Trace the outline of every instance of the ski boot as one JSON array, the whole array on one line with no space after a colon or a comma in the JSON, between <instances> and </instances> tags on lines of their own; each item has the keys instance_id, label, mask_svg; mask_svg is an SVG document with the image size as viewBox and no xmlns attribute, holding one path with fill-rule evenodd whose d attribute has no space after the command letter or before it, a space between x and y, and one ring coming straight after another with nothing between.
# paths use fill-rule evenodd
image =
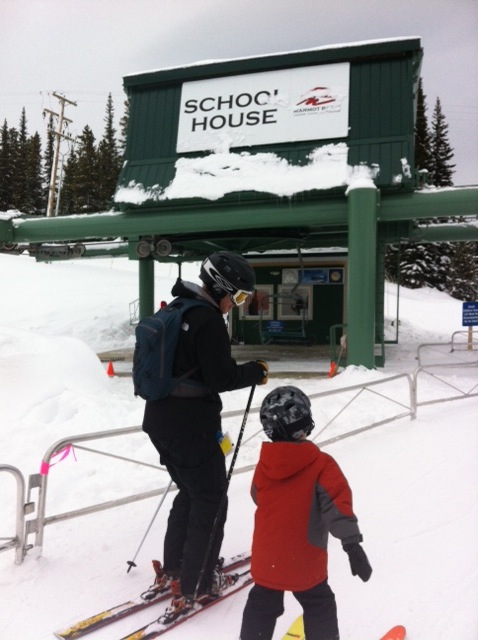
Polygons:
<instances>
[{"instance_id":1,"label":"ski boot","mask_svg":"<svg viewBox=\"0 0 478 640\"><path fill-rule=\"evenodd\" d=\"M239 574L235 573L227 573L223 572L220 568L216 568L213 572L212 583L210 590L210 595L214 596L218 596L222 594L225 590L233 585L237 582L239 578Z\"/></svg>"},{"instance_id":2,"label":"ski boot","mask_svg":"<svg viewBox=\"0 0 478 640\"><path fill-rule=\"evenodd\" d=\"M169 624L173 622L181 616L189 612L194 607L195 601L193 596L186 596L182 594L179 577L170 580L170 586L173 597L170 606L166 608L164 614L157 620L162 624Z\"/></svg>"},{"instance_id":3,"label":"ski boot","mask_svg":"<svg viewBox=\"0 0 478 640\"><path fill-rule=\"evenodd\" d=\"M165 592L170 589L173 578L165 572L161 564L158 560L153 560L152 562L155 575L154 583L145 591L141 594L141 598L146 601L153 600L157 595Z\"/></svg>"}]
</instances>

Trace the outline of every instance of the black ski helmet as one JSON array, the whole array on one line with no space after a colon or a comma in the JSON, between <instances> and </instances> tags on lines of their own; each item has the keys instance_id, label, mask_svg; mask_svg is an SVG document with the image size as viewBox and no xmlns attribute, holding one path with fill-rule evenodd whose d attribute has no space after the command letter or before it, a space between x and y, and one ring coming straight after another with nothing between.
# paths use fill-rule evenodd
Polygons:
<instances>
[{"instance_id":1,"label":"black ski helmet","mask_svg":"<svg viewBox=\"0 0 478 640\"><path fill-rule=\"evenodd\" d=\"M312 418L310 401L307 395L295 386L279 386L272 391L264 398L260 411L260 418L265 434L273 441L294 441L304 436L308 436L315 426Z\"/></svg>"},{"instance_id":2,"label":"black ski helmet","mask_svg":"<svg viewBox=\"0 0 478 640\"><path fill-rule=\"evenodd\" d=\"M245 258L239 254L223 251L221 252L213 253L202 262L199 276L202 281L210 291L216 300L220 300L227 295L234 297L240 292L247 294L252 293L255 287L256 282L254 270L250 265ZM234 300L237 304L244 302L247 295L241 296L241 302Z\"/></svg>"}]
</instances>

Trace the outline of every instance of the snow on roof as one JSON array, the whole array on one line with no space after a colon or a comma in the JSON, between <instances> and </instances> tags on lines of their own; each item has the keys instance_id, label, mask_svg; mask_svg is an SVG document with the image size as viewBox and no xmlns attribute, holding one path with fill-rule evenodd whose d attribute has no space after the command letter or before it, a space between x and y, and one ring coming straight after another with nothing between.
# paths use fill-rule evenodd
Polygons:
<instances>
[{"instance_id":1,"label":"snow on roof","mask_svg":"<svg viewBox=\"0 0 478 640\"><path fill-rule=\"evenodd\" d=\"M227 151L221 151L197 158L179 158L176 162L176 174L172 181L165 189L157 185L147 188L133 181L128 185L117 190L115 197L116 202L140 205L146 201L160 201L187 198L202 198L210 200L217 200L230 192L251 191L273 194L284 197L311 190L321 190L344 186L351 188L358 180L361 188L375 188L373 182L377 169L363 165L352 167L347 164L348 146L344 143L330 144L314 149L309 155L309 163L301 166L289 164L286 159L280 157L273 153L262 153L252 154L248 152L234 153Z\"/></svg>"},{"instance_id":2,"label":"snow on roof","mask_svg":"<svg viewBox=\"0 0 478 640\"><path fill-rule=\"evenodd\" d=\"M233 61L264 59L277 56L283 56L311 52L316 52L346 48L405 41L422 38L419 36L408 36L402 37L378 39L332 44L309 48L290 51L277 52L247 56L242 56L234 58L201 60L186 64L159 68L126 74L123 78L130 78L144 74L155 73L163 71L170 71L206 65L225 63Z\"/></svg>"}]
</instances>

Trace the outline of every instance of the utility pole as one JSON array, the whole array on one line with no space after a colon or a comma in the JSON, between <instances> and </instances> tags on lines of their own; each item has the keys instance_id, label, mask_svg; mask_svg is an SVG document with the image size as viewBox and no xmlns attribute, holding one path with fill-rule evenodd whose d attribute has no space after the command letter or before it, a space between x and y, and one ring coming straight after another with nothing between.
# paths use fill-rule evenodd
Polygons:
<instances>
[{"instance_id":1,"label":"utility pole","mask_svg":"<svg viewBox=\"0 0 478 640\"><path fill-rule=\"evenodd\" d=\"M53 91L53 96L59 100L60 104L60 114L57 113L45 108L44 113L46 112L57 118L57 127L56 131L52 131L55 137L55 141L54 156L50 180L47 213L47 217L51 217L54 216L54 210L55 190L57 175L60 150L60 145L63 138L74 142L74 139L63 133L63 127L64 123L72 123L72 121L64 116L65 105L69 104L77 107L77 103L69 100L65 97Z\"/></svg>"}]
</instances>

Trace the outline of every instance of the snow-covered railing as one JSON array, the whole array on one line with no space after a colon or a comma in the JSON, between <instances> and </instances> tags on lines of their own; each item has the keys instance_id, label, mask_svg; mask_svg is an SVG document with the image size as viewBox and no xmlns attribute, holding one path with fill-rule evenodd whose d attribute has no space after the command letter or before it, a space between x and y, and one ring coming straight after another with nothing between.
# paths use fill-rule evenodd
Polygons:
<instances>
[{"instance_id":1,"label":"snow-covered railing","mask_svg":"<svg viewBox=\"0 0 478 640\"><path fill-rule=\"evenodd\" d=\"M452 335L451 340L451 351L460 350L464 350L465 346L467 351L478 350L478 332L470 327L466 330L455 331ZM464 338L466 342L456 342L457 337Z\"/></svg>"},{"instance_id":2,"label":"snow-covered railing","mask_svg":"<svg viewBox=\"0 0 478 640\"><path fill-rule=\"evenodd\" d=\"M25 503L25 483L24 476L18 468L10 465L0 464L0 472L7 472L12 474L16 481L17 488L16 511L16 536L8 538L0 538L0 552L12 549L16 549L16 555L15 564L21 564L26 553L25 542L25 515L31 511L34 506L29 503Z\"/></svg>"},{"instance_id":3,"label":"snow-covered railing","mask_svg":"<svg viewBox=\"0 0 478 640\"><path fill-rule=\"evenodd\" d=\"M380 379L321 392L308 394L312 404L315 423L315 431L312 439L319 446L325 446L339 440L344 439L365 431L408 416L414 420L416 416L416 398L413 379L409 374L404 373ZM381 406L374 402L374 409L377 413L373 416L364 409L364 424L350 430L346 427L351 421L347 417L347 410L354 403L354 423L357 423L356 411L357 403L362 402L367 405L367 394L373 394L375 400L379 397L382 401ZM263 432L261 428L242 442L246 444ZM314 400L337 397L332 401L325 403L315 403ZM318 439L326 432L332 436L325 440ZM398 412L391 413L391 407L399 408ZM250 412L259 412L258 408ZM401 394L402 400L397 399Z\"/></svg>"},{"instance_id":4,"label":"snow-covered railing","mask_svg":"<svg viewBox=\"0 0 478 640\"><path fill-rule=\"evenodd\" d=\"M457 331L453 333L450 343L423 343L417 349L417 357L418 365L413 375L417 407L436 403L478 396L478 332ZM427 395L428 399L420 402L419 395L422 385L418 386L418 379L422 374L428 376ZM452 395L443 395L444 387L452 391ZM429 398L435 393L435 398Z\"/></svg>"},{"instance_id":5,"label":"snow-covered railing","mask_svg":"<svg viewBox=\"0 0 478 640\"><path fill-rule=\"evenodd\" d=\"M419 367L424 367L432 365L441 365L445 367L451 364L459 364L474 362L478 360L477 352L478 350L478 331L471 332L471 339L469 331L458 331L453 333L451 340L448 342L426 343L420 344L417 349L417 359ZM457 340L462 337L462 341Z\"/></svg>"},{"instance_id":6,"label":"snow-covered railing","mask_svg":"<svg viewBox=\"0 0 478 640\"><path fill-rule=\"evenodd\" d=\"M139 298L138 298L129 303L129 305L130 325L134 325L138 324L139 320Z\"/></svg>"},{"instance_id":7,"label":"snow-covered railing","mask_svg":"<svg viewBox=\"0 0 478 640\"><path fill-rule=\"evenodd\" d=\"M324 446L332 442L407 416L415 418L414 396L410 377L406 373L351 386L310 394L311 401L334 396L338 401L325 403L331 410L326 416L321 408L324 403L320 403L318 410L314 407L317 429L316 441L325 430L332 434L330 438L317 444ZM32 489L38 489L38 505L36 518L27 521L25 538L30 534L35 534L34 546L41 553L44 537L44 530L47 525L131 503L161 495L165 491L164 487L135 494L76 509L60 514L46 515L47 494L49 471L53 458L72 448L156 469L166 473L165 468L85 446L86 442L126 436L142 432L141 426L71 436L60 440L51 445L44 455L41 464L42 471L29 477L29 500ZM346 410L352 403L356 403L368 393L373 393L375 397L380 396L386 404L392 404L401 408L402 412L385 415L385 409L373 419L351 431L344 432L344 426L340 420ZM397 390L396 385L398 381L405 383L407 403L396 401ZM242 410L223 412L224 420L244 414ZM245 444L263 432L261 428L242 443ZM249 465L241 469L237 469L235 473L245 472L253 467ZM259 413L259 406L251 409L250 414ZM387 384L390 392L381 391Z\"/></svg>"},{"instance_id":8,"label":"snow-covered railing","mask_svg":"<svg viewBox=\"0 0 478 640\"><path fill-rule=\"evenodd\" d=\"M474 397L478 397L478 360L474 362L464 363L455 363L439 364L417 367L414 373L414 385L416 390L417 402L416 400L417 407L448 401ZM437 390L437 397L424 401L419 401L418 397L419 391L418 380L419 374L425 374L432 378L434 383L438 382L441 389L445 386L449 389L453 390L453 395L443 396L441 392ZM474 374L474 379L470 384L470 377L461 382L457 376L452 374L455 369L462 372L470 370ZM467 388L463 388L465 384Z\"/></svg>"},{"instance_id":9,"label":"snow-covered railing","mask_svg":"<svg viewBox=\"0 0 478 640\"><path fill-rule=\"evenodd\" d=\"M46 525L112 508L159 495L163 493L163 488L156 489L108 501L68 512L46 517L46 511L47 489L50 465L53 458L64 451L69 451L74 444L74 449L80 449L104 456L159 470L166 471L164 468L144 462L106 452L85 447L79 443L131 435L142 431L141 425L125 428L71 436L60 440L51 445L44 455L42 461L40 474L29 475L29 499L32 489L38 488L38 501L37 518L26 522L26 532L25 537L32 533L36 533L34 546L39 549L40 554L43 545L44 529Z\"/></svg>"},{"instance_id":10,"label":"snow-covered railing","mask_svg":"<svg viewBox=\"0 0 478 640\"><path fill-rule=\"evenodd\" d=\"M420 373L430 373L430 367L417 367L414 375L402 374L375 379L358 384L309 394L312 404L316 426L313 439L321 447L408 416L413 420L416 416L417 407L430 402L417 402L417 378ZM71 436L60 440L50 446L43 457L40 474L30 475L27 501L30 501L30 493L33 488L38 488L38 506L36 518L27 521L21 547L25 550L28 534L36 534L34 547L41 551L43 544L45 526L69 519L124 505L164 494L168 483L159 488L126 496L57 514L46 516L48 473L53 458L69 448L81 450L154 469L167 474L165 468L116 454L86 447L85 442L138 434L142 432L140 425L121 429ZM264 437L261 427L241 442L243 446L255 438ZM464 398L478 395L477 382L473 388L455 397ZM243 409L223 413L224 420L243 415ZM235 470L235 474L247 472L254 468L255 464L249 464ZM455 368L477 366L476 363L456 363ZM260 407L253 407L249 414L257 414ZM353 404L353 412L349 415L348 410ZM375 402L369 402L371 393ZM364 421L358 424L358 415Z\"/></svg>"}]
</instances>

